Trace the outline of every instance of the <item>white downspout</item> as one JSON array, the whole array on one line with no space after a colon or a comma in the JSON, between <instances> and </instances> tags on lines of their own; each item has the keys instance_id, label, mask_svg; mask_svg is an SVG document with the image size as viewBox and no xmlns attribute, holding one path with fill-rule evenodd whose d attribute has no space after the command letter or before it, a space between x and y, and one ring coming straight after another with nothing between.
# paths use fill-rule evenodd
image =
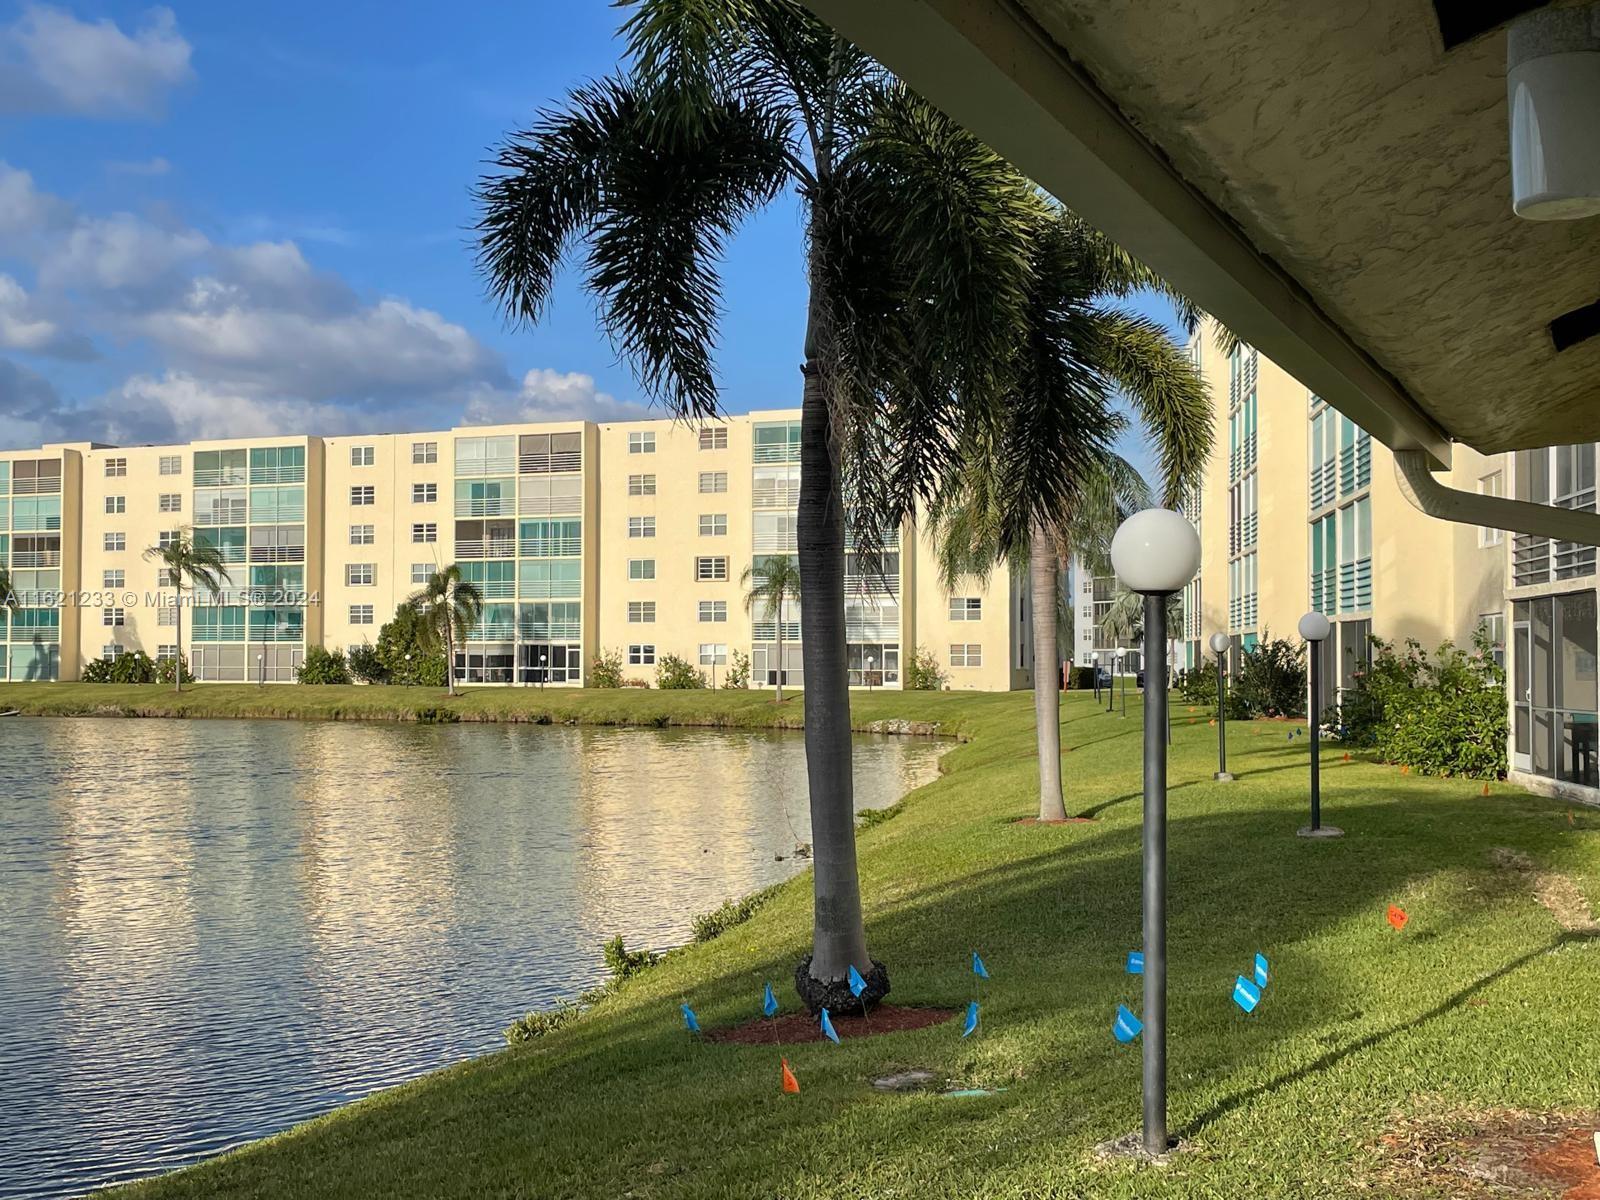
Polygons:
<instances>
[{"instance_id":1,"label":"white downspout","mask_svg":"<svg viewBox=\"0 0 1600 1200\"><path fill-rule=\"evenodd\" d=\"M1429 471L1426 452L1407 449L1393 451L1397 479L1402 494L1420 511L1442 520L1535 535L1590 546L1600 546L1600 514L1468 492L1444 485Z\"/></svg>"}]
</instances>

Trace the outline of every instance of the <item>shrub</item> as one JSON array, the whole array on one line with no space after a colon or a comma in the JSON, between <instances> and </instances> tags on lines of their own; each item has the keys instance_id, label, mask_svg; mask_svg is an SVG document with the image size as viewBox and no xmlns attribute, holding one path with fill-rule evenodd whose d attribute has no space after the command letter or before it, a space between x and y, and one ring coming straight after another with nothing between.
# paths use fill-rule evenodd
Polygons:
<instances>
[{"instance_id":1,"label":"shrub","mask_svg":"<svg viewBox=\"0 0 1600 1200\"><path fill-rule=\"evenodd\" d=\"M434 632L416 610L404 604L380 630L376 644L376 654L389 674L387 682L398 685L444 687L446 683L445 657Z\"/></svg>"},{"instance_id":2,"label":"shrub","mask_svg":"<svg viewBox=\"0 0 1600 1200\"><path fill-rule=\"evenodd\" d=\"M1295 645L1284 639L1266 638L1243 655L1241 669L1231 691L1247 715L1268 717L1304 715L1307 689L1306 644Z\"/></svg>"},{"instance_id":3,"label":"shrub","mask_svg":"<svg viewBox=\"0 0 1600 1200\"><path fill-rule=\"evenodd\" d=\"M88 661L80 674L80 681L88 683L110 683L111 662L102 658L96 658Z\"/></svg>"},{"instance_id":4,"label":"shrub","mask_svg":"<svg viewBox=\"0 0 1600 1200\"><path fill-rule=\"evenodd\" d=\"M603 945L603 961L615 982L629 978L654 965L659 957L648 950L630 951L626 949L621 935L617 935Z\"/></svg>"},{"instance_id":5,"label":"shrub","mask_svg":"<svg viewBox=\"0 0 1600 1200\"><path fill-rule=\"evenodd\" d=\"M1094 690L1094 666L1073 666L1068 675L1067 685L1069 690Z\"/></svg>"},{"instance_id":6,"label":"shrub","mask_svg":"<svg viewBox=\"0 0 1600 1200\"><path fill-rule=\"evenodd\" d=\"M1217 676L1214 662L1181 672L1177 682L1177 688L1184 703L1214 714L1217 706ZM1236 687L1229 687L1227 694L1227 706L1226 717L1230 720L1248 720L1252 714Z\"/></svg>"},{"instance_id":7,"label":"shrub","mask_svg":"<svg viewBox=\"0 0 1600 1200\"><path fill-rule=\"evenodd\" d=\"M371 684L387 684L390 680L390 671L375 647L366 643L350 647L348 654L348 664L351 675L360 682Z\"/></svg>"},{"instance_id":8,"label":"shrub","mask_svg":"<svg viewBox=\"0 0 1600 1200\"><path fill-rule=\"evenodd\" d=\"M658 659L656 670L656 687L665 690L685 690L706 688L707 684L706 676L686 660L675 655L667 654Z\"/></svg>"},{"instance_id":9,"label":"shrub","mask_svg":"<svg viewBox=\"0 0 1600 1200\"><path fill-rule=\"evenodd\" d=\"M81 682L96 683L143 684L156 682L158 678L158 664L141 650L132 650L124 653L114 660L94 659L86 664L80 676ZM171 683L170 672L165 680Z\"/></svg>"},{"instance_id":10,"label":"shrub","mask_svg":"<svg viewBox=\"0 0 1600 1200\"><path fill-rule=\"evenodd\" d=\"M1492 779L1505 773L1508 734L1504 670L1493 659L1487 633L1478 631L1471 654L1445 640L1432 659L1415 639L1407 639L1403 653L1380 639L1372 638L1373 654L1368 670L1357 673L1355 687L1347 692L1337 716L1340 735L1354 744L1373 748L1384 761L1404 764L1420 773Z\"/></svg>"},{"instance_id":11,"label":"shrub","mask_svg":"<svg viewBox=\"0 0 1600 1200\"><path fill-rule=\"evenodd\" d=\"M693 917L691 923L693 940L698 943L712 940L728 930L749 920L775 893L779 884L745 896L739 900L727 900L715 910Z\"/></svg>"},{"instance_id":12,"label":"shrub","mask_svg":"<svg viewBox=\"0 0 1600 1200\"><path fill-rule=\"evenodd\" d=\"M553 1032L568 1024L580 1015L581 1008L572 1001L562 1000L555 1009L529 1012L515 1021L502 1032L508 1045L523 1044Z\"/></svg>"},{"instance_id":13,"label":"shrub","mask_svg":"<svg viewBox=\"0 0 1600 1200\"><path fill-rule=\"evenodd\" d=\"M926 647L918 646L905 672L903 685L906 690L941 690L947 681L947 677L942 669L935 652Z\"/></svg>"},{"instance_id":14,"label":"shrub","mask_svg":"<svg viewBox=\"0 0 1600 1200\"><path fill-rule=\"evenodd\" d=\"M885 807L873 809L865 809L856 814L856 824L858 829L863 830L869 829L885 823L897 816L903 811L903 802L899 802Z\"/></svg>"},{"instance_id":15,"label":"shrub","mask_svg":"<svg viewBox=\"0 0 1600 1200\"><path fill-rule=\"evenodd\" d=\"M749 655L738 649L732 649L729 656L729 664L722 687L726 689L746 689L750 686L751 662Z\"/></svg>"},{"instance_id":16,"label":"shrub","mask_svg":"<svg viewBox=\"0 0 1600 1200\"><path fill-rule=\"evenodd\" d=\"M297 672L297 681L303 684L325 685L348 684L352 681L343 651L338 650L330 651L320 646L307 647L304 660Z\"/></svg>"},{"instance_id":17,"label":"shrub","mask_svg":"<svg viewBox=\"0 0 1600 1200\"><path fill-rule=\"evenodd\" d=\"M610 689L623 687L623 661L621 653L615 650L607 651L601 650L591 661L588 686L595 688Z\"/></svg>"},{"instance_id":18,"label":"shrub","mask_svg":"<svg viewBox=\"0 0 1600 1200\"><path fill-rule=\"evenodd\" d=\"M187 665L186 656L179 655L176 659L166 659L156 662L156 682L168 684L174 683L174 675L181 672L181 683L193 683L196 679Z\"/></svg>"}]
</instances>

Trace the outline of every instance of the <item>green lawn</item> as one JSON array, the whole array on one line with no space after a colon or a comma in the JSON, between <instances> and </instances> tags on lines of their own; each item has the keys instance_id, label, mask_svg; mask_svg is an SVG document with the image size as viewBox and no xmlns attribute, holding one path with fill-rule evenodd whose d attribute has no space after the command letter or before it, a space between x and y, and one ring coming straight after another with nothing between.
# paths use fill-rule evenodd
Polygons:
<instances>
[{"instance_id":1,"label":"green lawn","mask_svg":"<svg viewBox=\"0 0 1600 1200\"><path fill-rule=\"evenodd\" d=\"M781 1094L776 1050L699 1044L684 1033L677 1004L688 998L709 1027L755 1016L764 979L793 1007L789 974L808 941L810 887L799 879L748 923L644 973L576 1023L540 1041L435 1074L198 1167L128 1189L138 1197L810 1197L1316 1197L1394 1194L1370 1183L1378 1140L1393 1120L1501 1108L1600 1109L1600 940L1564 933L1523 874L1494 866L1491 849L1513 847L1600 901L1600 817L1499 786L1402 776L1395 768L1325 756L1325 818L1348 830L1341 842L1301 841L1307 744L1277 722L1230 725L1233 785L1213 784L1215 729L1179 704L1171 784L1171 1123L1192 1149L1161 1169L1095 1161L1093 1144L1134 1129L1139 1121L1139 1044L1118 1046L1109 1030L1118 1001L1140 1011L1139 981L1122 973L1139 932L1139 720L1096 712L1086 695L1067 698L1063 731L1069 808L1094 814L1095 824L1016 826L1035 807L1030 695L906 694L857 698L858 722L896 715L945 722L971 739L944 757L945 774L860 840L870 946L892 969L895 1002L961 1005L972 996L969 951L979 948L990 967L980 1033L963 1042L957 1024L854 1042L789 1047L802 1094ZM552 719L722 715L742 723L773 715L759 695L547 694ZM872 1077L908 1065L932 1068L947 1085L996 1089L980 1099L874 1092ZM1272 959L1273 980L1253 1017L1230 1002L1232 981L1259 949ZM475 694L458 703L473 713L534 703L523 693ZM240 712L253 689L205 689L191 703ZM348 689L324 702L349 716L357 705L417 707ZM1410 925L1398 935L1383 919L1391 901L1410 911ZM0 704L22 705L25 688L0 688ZM529 881L528 920L538 920L537 881ZM274 706L323 689L283 689Z\"/></svg>"}]
</instances>

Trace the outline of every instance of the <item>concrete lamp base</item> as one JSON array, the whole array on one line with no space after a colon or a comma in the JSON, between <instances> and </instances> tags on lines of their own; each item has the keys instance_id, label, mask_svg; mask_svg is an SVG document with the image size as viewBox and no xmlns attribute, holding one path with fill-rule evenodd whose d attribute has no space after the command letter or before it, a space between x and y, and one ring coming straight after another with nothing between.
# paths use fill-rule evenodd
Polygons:
<instances>
[{"instance_id":1,"label":"concrete lamp base","mask_svg":"<svg viewBox=\"0 0 1600 1200\"><path fill-rule=\"evenodd\" d=\"M1313 839L1331 839L1343 837L1345 832L1337 827L1325 825L1314 829L1310 826L1301 827L1297 832L1299 837Z\"/></svg>"},{"instance_id":2,"label":"concrete lamp base","mask_svg":"<svg viewBox=\"0 0 1600 1200\"><path fill-rule=\"evenodd\" d=\"M1213 774L1213 780L1219 782L1229 782L1234 781L1235 777L1232 773L1226 772L1217 772Z\"/></svg>"}]
</instances>

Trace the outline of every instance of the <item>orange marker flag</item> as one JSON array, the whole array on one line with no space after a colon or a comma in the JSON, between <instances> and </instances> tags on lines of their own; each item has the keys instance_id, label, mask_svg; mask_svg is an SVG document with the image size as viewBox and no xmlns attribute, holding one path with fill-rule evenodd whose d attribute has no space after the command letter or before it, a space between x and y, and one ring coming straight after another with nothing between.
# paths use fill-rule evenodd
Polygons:
<instances>
[{"instance_id":1,"label":"orange marker flag","mask_svg":"<svg viewBox=\"0 0 1600 1200\"><path fill-rule=\"evenodd\" d=\"M1408 775L1410 771L1409 765L1402 764L1400 768L1400 774L1404 775Z\"/></svg>"},{"instance_id":2,"label":"orange marker flag","mask_svg":"<svg viewBox=\"0 0 1600 1200\"><path fill-rule=\"evenodd\" d=\"M782 1089L783 1093L798 1094L800 1090L799 1084L786 1059L781 1059L782 1081Z\"/></svg>"},{"instance_id":3,"label":"orange marker flag","mask_svg":"<svg viewBox=\"0 0 1600 1200\"><path fill-rule=\"evenodd\" d=\"M1575 824L1575 819L1573 810L1567 810L1567 819L1570 827Z\"/></svg>"},{"instance_id":4,"label":"orange marker flag","mask_svg":"<svg viewBox=\"0 0 1600 1200\"><path fill-rule=\"evenodd\" d=\"M1351 762L1351 755L1347 750L1343 755L1343 762Z\"/></svg>"},{"instance_id":5,"label":"orange marker flag","mask_svg":"<svg viewBox=\"0 0 1600 1200\"><path fill-rule=\"evenodd\" d=\"M1406 912L1394 904L1389 904L1387 912L1387 922L1398 931L1403 930L1409 918Z\"/></svg>"},{"instance_id":6,"label":"orange marker flag","mask_svg":"<svg viewBox=\"0 0 1600 1200\"><path fill-rule=\"evenodd\" d=\"M1485 782L1482 787L1482 795L1486 797L1490 795L1489 783Z\"/></svg>"}]
</instances>

